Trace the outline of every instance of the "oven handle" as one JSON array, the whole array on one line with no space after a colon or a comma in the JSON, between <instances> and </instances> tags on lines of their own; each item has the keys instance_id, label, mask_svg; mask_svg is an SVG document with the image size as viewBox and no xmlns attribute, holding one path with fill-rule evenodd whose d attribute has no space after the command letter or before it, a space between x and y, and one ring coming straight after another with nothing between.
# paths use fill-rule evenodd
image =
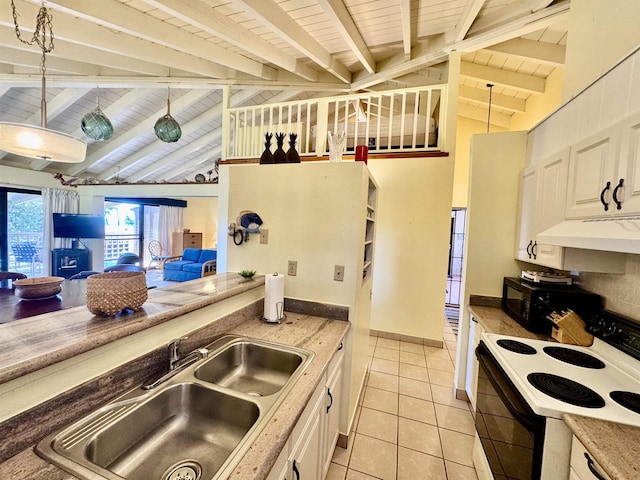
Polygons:
<instances>
[{"instance_id":1,"label":"oven handle","mask_svg":"<svg viewBox=\"0 0 640 480\"><path fill-rule=\"evenodd\" d=\"M496 391L514 417L526 428L531 431L537 431L539 423L534 420L539 416L534 413L508 378L491 354L483 342L481 340L476 350L476 355L481 366L484 367L487 377L493 385Z\"/></svg>"}]
</instances>

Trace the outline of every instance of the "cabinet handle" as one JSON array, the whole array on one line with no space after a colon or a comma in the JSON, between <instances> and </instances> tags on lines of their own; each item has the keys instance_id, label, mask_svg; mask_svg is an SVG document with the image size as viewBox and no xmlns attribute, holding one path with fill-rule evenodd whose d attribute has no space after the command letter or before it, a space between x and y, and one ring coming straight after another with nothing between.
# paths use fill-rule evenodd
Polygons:
<instances>
[{"instance_id":1,"label":"cabinet handle","mask_svg":"<svg viewBox=\"0 0 640 480\"><path fill-rule=\"evenodd\" d=\"M531 258L532 256L532 252L531 254L530 249L532 246L533 241L531 239L526 249L528 256L528 258Z\"/></svg>"},{"instance_id":2,"label":"cabinet handle","mask_svg":"<svg viewBox=\"0 0 640 480\"><path fill-rule=\"evenodd\" d=\"M605 200L604 197L605 193L610 189L611 183L612 182L607 182L605 187L602 191L600 195L600 200L604 207L604 211L608 211L609 205Z\"/></svg>"},{"instance_id":3,"label":"cabinet handle","mask_svg":"<svg viewBox=\"0 0 640 480\"><path fill-rule=\"evenodd\" d=\"M622 201L617 198L618 191L623 187L624 179L620 179L618 184L615 188L613 192L612 197L617 207L616 207L619 211L622 207Z\"/></svg>"},{"instance_id":4,"label":"cabinet handle","mask_svg":"<svg viewBox=\"0 0 640 480\"><path fill-rule=\"evenodd\" d=\"M587 452L584 452L584 455L587 461L587 465L592 474L594 475L596 479L601 480L606 480L606 478L599 473L595 468L594 462L593 461Z\"/></svg>"},{"instance_id":5,"label":"cabinet handle","mask_svg":"<svg viewBox=\"0 0 640 480\"><path fill-rule=\"evenodd\" d=\"M333 398L330 390L328 387L327 392L330 399L330 404L327 406L326 411L328 413L330 409L331 408L333 403Z\"/></svg>"},{"instance_id":6,"label":"cabinet handle","mask_svg":"<svg viewBox=\"0 0 640 480\"><path fill-rule=\"evenodd\" d=\"M297 467L296 462L294 459L293 464L293 471L295 475L297 480L300 480L300 473Z\"/></svg>"},{"instance_id":7,"label":"cabinet handle","mask_svg":"<svg viewBox=\"0 0 640 480\"><path fill-rule=\"evenodd\" d=\"M537 254L536 250L537 246L537 241L534 241L533 245L532 246L531 250L534 260L537 259Z\"/></svg>"}]
</instances>

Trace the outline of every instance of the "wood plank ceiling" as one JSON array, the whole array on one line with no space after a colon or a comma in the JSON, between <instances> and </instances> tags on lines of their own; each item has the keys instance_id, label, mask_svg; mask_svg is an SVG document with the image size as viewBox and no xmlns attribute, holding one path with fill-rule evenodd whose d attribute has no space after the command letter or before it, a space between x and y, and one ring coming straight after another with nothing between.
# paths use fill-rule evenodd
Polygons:
<instances>
[{"instance_id":1,"label":"wood plank ceiling","mask_svg":"<svg viewBox=\"0 0 640 480\"><path fill-rule=\"evenodd\" d=\"M449 52L462 51L459 115L487 122L488 83L493 84L491 123L508 128L512 114L526 111L529 96L545 94L545 79L565 62L566 20L571 0L100 0L45 0L52 13L56 48L47 58L48 127L86 139L79 126L83 116L95 108L97 102L114 125L115 135L104 143L88 139L87 159L82 164L61 164L27 159L0 152L0 164L105 181L151 182L192 180L196 174L210 171L221 154L221 117L224 86L229 88L231 106L260 104L346 93L399 88L446 82ZM0 121L40 124L39 49L18 42L8 0L0 11ZM163 143L154 135L153 124L166 113L168 94L171 99L171 113L184 130L178 143ZM26 35L33 31L40 1L15 0L19 23Z\"/></svg>"}]
</instances>

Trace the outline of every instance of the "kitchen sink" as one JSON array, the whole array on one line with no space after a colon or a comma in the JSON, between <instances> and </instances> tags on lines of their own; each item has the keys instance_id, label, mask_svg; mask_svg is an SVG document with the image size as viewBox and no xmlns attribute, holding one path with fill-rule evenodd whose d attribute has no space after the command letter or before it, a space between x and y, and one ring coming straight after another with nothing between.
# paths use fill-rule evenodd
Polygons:
<instances>
[{"instance_id":1,"label":"kitchen sink","mask_svg":"<svg viewBox=\"0 0 640 480\"><path fill-rule=\"evenodd\" d=\"M280 390L302 363L304 359L303 354L270 344L263 344L239 339L222 348L217 354L205 362L194 371L197 379L257 397L272 395Z\"/></svg>"},{"instance_id":2,"label":"kitchen sink","mask_svg":"<svg viewBox=\"0 0 640 480\"><path fill-rule=\"evenodd\" d=\"M35 447L38 454L76 476L85 479L143 479L148 480L217 479L230 474L271 417L279 404L312 359L313 353L302 349L236 336L226 336L205 347L210 353L209 357L187 366L152 389L136 388L64 429L45 438Z\"/></svg>"}]
</instances>

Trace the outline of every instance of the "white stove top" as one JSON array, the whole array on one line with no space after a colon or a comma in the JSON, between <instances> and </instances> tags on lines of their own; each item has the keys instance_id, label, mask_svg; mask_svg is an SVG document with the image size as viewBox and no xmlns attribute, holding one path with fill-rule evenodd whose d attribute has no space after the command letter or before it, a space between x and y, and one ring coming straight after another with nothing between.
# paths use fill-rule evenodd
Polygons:
<instances>
[{"instance_id":1,"label":"white stove top","mask_svg":"<svg viewBox=\"0 0 640 480\"><path fill-rule=\"evenodd\" d=\"M619 390L640 394L640 362L626 355L621 357L619 351L610 347L596 338L592 347L585 347L486 333L481 337L487 347L535 413L544 417L560 418L564 412L640 427L640 415L618 404L610 398L609 392ZM527 375L535 372L544 372L567 378L583 385L598 393L605 400L604 408L589 408L570 404L554 398L538 390L527 379ZM563 347L586 353L600 360L605 364L605 368L595 369L575 366L553 358L542 350L547 346ZM517 341L535 348L536 354L527 355L510 351L496 344L499 339L507 339Z\"/></svg>"}]
</instances>

